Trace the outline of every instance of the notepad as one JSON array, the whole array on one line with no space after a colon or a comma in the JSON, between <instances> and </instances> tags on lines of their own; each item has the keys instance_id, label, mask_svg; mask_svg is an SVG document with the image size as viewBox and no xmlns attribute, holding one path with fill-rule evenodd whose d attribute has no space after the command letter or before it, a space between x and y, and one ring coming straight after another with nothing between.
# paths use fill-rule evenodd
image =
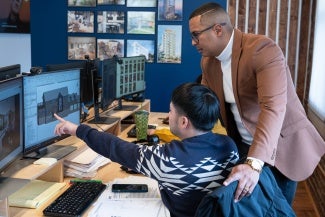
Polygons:
<instances>
[{"instance_id":1,"label":"notepad","mask_svg":"<svg viewBox=\"0 0 325 217\"><path fill-rule=\"evenodd\" d=\"M36 208L38 207L52 197L62 189L66 184L67 183L49 182L38 180L33 180L27 184L23 187L14 193L10 195L8 199L9 203L9 206L13 206L31 208Z\"/></svg>"},{"instance_id":2,"label":"notepad","mask_svg":"<svg viewBox=\"0 0 325 217\"><path fill-rule=\"evenodd\" d=\"M151 217L170 217L170 214L168 210L164 205L161 199L160 193L157 181L147 177L139 176L129 176L126 178L119 178L114 180L108 184L108 188L103 192L94 205L93 209L89 213L88 217L96 217L100 216L111 217L128 217L132 216ZM127 183L140 184L140 183L148 185L148 192L144 193L117 193L111 191L111 185L115 183Z\"/></svg>"}]
</instances>

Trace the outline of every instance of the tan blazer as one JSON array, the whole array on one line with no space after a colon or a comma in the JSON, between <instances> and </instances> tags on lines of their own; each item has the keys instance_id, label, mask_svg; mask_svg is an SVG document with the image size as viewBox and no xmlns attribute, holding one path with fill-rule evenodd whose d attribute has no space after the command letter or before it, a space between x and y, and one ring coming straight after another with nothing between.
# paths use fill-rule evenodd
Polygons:
<instances>
[{"instance_id":1,"label":"tan blazer","mask_svg":"<svg viewBox=\"0 0 325 217\"><path fill-rule=\"evenodd\" d=\"M253 142L249 150L248 156L254 157L262 160L266 163L276 167L285 175L289 178L296 181L304 180L312 174L320 159L324 155L325 149L325 143L308 119L296 93L288 66L281 50L273 40L261 35L245 34L236 29L234 33L234 40L233 44L231 65L232 69L232 82L235 99L241 117L244 125L253 136ZM219 97L222 122L226 129L228 134L238 142L238 133L230 111L224 98L221 66L219 61L213 57L202 57L201 63L202 73L202 83L214 90Z\"/></svg>"}]
</instances>

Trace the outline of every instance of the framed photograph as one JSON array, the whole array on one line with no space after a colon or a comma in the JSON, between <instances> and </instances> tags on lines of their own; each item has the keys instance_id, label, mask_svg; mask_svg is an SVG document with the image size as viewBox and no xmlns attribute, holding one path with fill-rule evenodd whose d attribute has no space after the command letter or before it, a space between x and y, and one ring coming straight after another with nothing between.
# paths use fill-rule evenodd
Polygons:
<instances>
[{"instance_id":1,"label":"framed photograph","mask_svg":"<svg viewBox=\"0 0 325 217\"><path fill-rule=\"evenodd\" d=\"M160 63L181 63L181 53L182 31L182 26L180 25L158 25L157 42L157 62Z\"/></svg>"},{"instance_id":2,"label":"framed photograph","mask_svg":"<svg viewBox=\"0 0 325 217\"><path fill-rule=\"evenodd\" d=\"M124 34L124 30L125 16L123 11L98 11L97 14L97 33L109 33L120 34Z\"/></svg>"},{"instance_id":3,"label":"framed photograph","mask_svg":"<svg viewBox=\"0 0 325 217\"><path fill-rule=\"evenodd\" d=\"M156 0L127 0L127 7L156 7L157 3L156 4Z\"/></svg>"},{"instance_id":4,"label":"framed photograph","mask_svg":"<svg viewBox=\"0 0 325 217\"><path fill-rule=\"evenodd\" d=\"M125 5L125 0L97 0L97 5Z\"/></svg>"},{"instance_id":5,"label":"framed photograph","mask_svg":"<svg viewBox=\"0 0 325 217\"><path fill-rule=\"evenodd\" d=\"M146 57L146 61L152 63L154 60L154 40L127 40L127 57L144 55Z\"/></svg>"},{"instance_id":6,"label":"framed photograph","mask_svg":"<svg viewBox=\"0 0 325 217\"><path fill-rule=\"evenodd\" d=\"M97 58L102 59L100 60L111 58L115 55L116 55L119 57L124 57L124 40L122 39L97 39Z\"/></svg>"},{"instance_id":7,"label":"framed photograph","mask_svg":"<svg viewBox=\"0 0 325 217\"><path fill-rule=\"evenodd\" d=\"M183 15L183 0L165 1L167 0L158 0L158 20L161 21L182 21Z\"/></svg>"},{"instance_id":8,"label":"framed photograph","mask_svg":"<svg viewBox=\"0 0 325 217\"><path fill-rule=\"evenodd\" d=\"M79 33L94 33L94 12L90 11L68 11L68 32Z\"/></svg>"},{"instance_id":9,"label":"framed photograph","mask_svg":"<svg viewBox=\"0 0 325 217\"><path fill-rule=\"evenodd\" d=\"M68 6L71 7L77 7L75 6L82 7L95 7L96 5L96 0L68 0Z\"/></svg>"},{"instance_id":10,"label":"framed photograph","mask_svg":"<svg viewBox=\"0 0 325 217\"><path fill-rule=\"evenodd\" d=\"M130 34L155 34L155 12L139 11L130 11L128 12L127 21L127 33Z\"/></svg>"},{"instance_id":11,"label":"framed photograph","mask_svg":"<svg viewBox=\"0 0 325 217\"><path fill-rule=\"evenodd\" d=\"M89 59L95 59L96 57L96 38L94 37L75 37L69 36L68 39L68 59L71 60L84 60L86 55L90 56L89 57Z\"/></svg>"},{"instance_id":12,"label":"framed photograph","mask_svg":"<svg viewBox=\"0 0 325 217\"><path fill-rule=\"evenodd\" d=\"M23 34L30 33L30 0L19 1L7 0L0 0L0 33L21 33Z\"/></svg>"}]
</instances>

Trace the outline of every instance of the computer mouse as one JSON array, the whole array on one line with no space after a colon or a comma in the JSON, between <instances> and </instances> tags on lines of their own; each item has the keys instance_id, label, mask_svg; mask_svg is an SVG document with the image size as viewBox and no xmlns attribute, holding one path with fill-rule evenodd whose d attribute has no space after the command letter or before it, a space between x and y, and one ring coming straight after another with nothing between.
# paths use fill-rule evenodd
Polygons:
<instances>
[{"instance_id":1,"label":"computer mouse","mask_svg":"<svg viewBox=\"0 0 325 217\"><path fill-rule=\"evenodd\" d=\"M160 140L158 136L159 135L153 134L152 135L148 135L147 137L147 141L149 146L159 144Z\"/></svg>"}]
</instances>

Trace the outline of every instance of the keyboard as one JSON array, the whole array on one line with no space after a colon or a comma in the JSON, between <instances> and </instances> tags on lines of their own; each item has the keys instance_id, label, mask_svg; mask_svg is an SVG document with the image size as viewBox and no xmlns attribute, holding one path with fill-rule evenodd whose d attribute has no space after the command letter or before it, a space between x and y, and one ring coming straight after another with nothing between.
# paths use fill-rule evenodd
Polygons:
<instances>
[{"instance_id":1,"label":"keyboard","mask_svg":"<svg viewBox=\"0 0 325 217\"><path fill-rule=\"evenodd\" d=\"M61 195L47 207L43 211L44 216L68 217L79 217L92 203L101 193L106 187L103 183L95 181L86 181L84 182L73 182L69 188Z\"/></svg>"},{"instance_id":2,"label":"keyboard","mask_svg":"<svg viewBox=\"0 0 325 217\"><path fill-rule=\"evenodd\" d=\"M44 156L42 157L50 158L54 158L58 160L64 157L77 149L77 147L69 145L65 146L63 146L58 148L53 151L50 152Z\"/></svg>"}]
</instances>

